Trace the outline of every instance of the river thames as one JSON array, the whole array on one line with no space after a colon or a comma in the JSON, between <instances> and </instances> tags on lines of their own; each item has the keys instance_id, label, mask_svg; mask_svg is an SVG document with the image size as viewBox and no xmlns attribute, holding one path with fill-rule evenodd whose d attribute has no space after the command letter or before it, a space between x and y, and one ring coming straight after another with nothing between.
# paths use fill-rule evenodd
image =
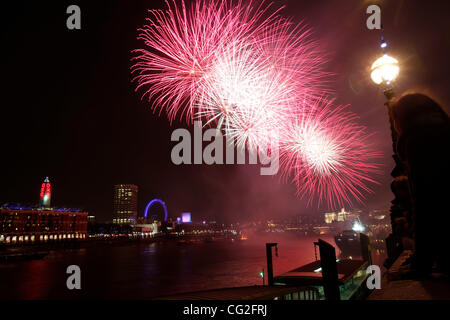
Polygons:
<instances>
[{"instance_id":1,"label":"river thames","mask_svg":"<svg viewBox=\"0 0 450 320\"><path fill-rule=\"evenodd\" d=\"M274 276L315 260L315 255L313 242L318 240L318 236L300 236L293 234L266 233L252 236L247 240L223 241L179 245L176 241L152 243L139 243L123 245L102 245L70 251L53 251L43 259L30 261L0 264L0 299L145 299L165 295L218 288L262 284L259 274L262 269L266 269L265 242L278 242L278 257L274 257ZM68 290L66 286L67 277L66 270L69 265L78 265L81 270L81 290ZM322 239L334 245L333 236L321 236Z\"/></svg>"}]
</instances>

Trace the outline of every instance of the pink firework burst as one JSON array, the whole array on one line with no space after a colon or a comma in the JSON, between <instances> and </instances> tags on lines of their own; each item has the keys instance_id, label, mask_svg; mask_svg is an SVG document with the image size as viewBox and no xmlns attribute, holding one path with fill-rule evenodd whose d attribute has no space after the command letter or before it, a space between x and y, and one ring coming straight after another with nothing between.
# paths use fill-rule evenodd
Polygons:
<instances>
[{"instance_id":1,"label":"pink firework burst","mask_svg":"<svg viewBox=\"0 0 450 320\"><path fill-rule=\"evenodd\" d=\"M297 192L300 197L309 196L308 205L313 200L313 195L317 195L319 204L325 199L329 207L343 206L345 204L351 204L353 199L361 203L364 198L363 192L372 192L367 183L378 183L370 177L380 173L379 166L373 161L381 155L374 151L368 141L370 137L364 127L357 125L355 121L357 117L353 114L345 111L343 106L332 108L332 102L320 98L315 104L302 106L302 111L297 120L287 126L281 148L281 156L280 163L282 167L284 177L291 177L297 186Z\"/></svg>"},{"instance_id":2,"label":"pink firework burst","mask_svg":"<svg viewBox=\"0 0 450 320\"><path fill-rule=\"evenodd\" d=\"M138 83L137 90L144 89L147 96L153 100L153 108L166 111L171 122L178 116L192 122L193 118L194 105L202 92L205 76L213 66L217 51L224 45L257 36L264 28L275 20L276 12L270 14L268 18L262 19L269 7L253 6L251 0L248 5L243 5L241 1L234 4L226 0L200 0L194 1L188 10L184 1L180 1L180 6L174 0L172 4L166 2L168 7L167 11L155 10L150 10L151 18L147 18L148 24L140 29L139 39L144 41L146 48L134 50L136 63L132 66L132 72L136 75L134 79Z\"/></svg>"},{"instance_id":3,"label":"pink firework burst","mask_svg":"<svg viewBox=\"0 0 450 320\"><path fill-rule=\"evenodd\" d=\"M319 203L325 200L329 207L351 203L353 199L361 202L364 197L363 193L371 191L367 184L376 182L370 176L379 173L378 166L372 161L379 155L371 149L365 129L357 124L355 115L345 111L343 107L334 108L332 103L321 97L331 92L328 88L329 73L323 71L323 65L328 60L313 37L310 29L280 16L278 11L263 3L255 6L251 0L244 5L241 0L194 0L188 9L183 0L178 3L173 0L166 11L152 10L147 24L140 31L139 39L144 41L145 47L134 51L136 55L132 69L138 90L142 90L152 103L153 111L166 112L170 121L184 118L190 123L195 119L205 120L205 125L220 127L228 137L233 137L241 148L258 149L271 152L275 147L280 149L283 176L291 178L297 186L298 195L309 197L308 205L317 194Z\"/></svg>"},{"instance_id":4,"label":"pink firework burst","mask_svg":"<svg viewBox=\"0 0 450 320\"><path fill-rule=\"evenodd\" d=\"M240 147L247 147L252 149L261 148L266 149L277 133L279 125L286 119L291 112L295 102L295 90L292 79L286 72L278 72L269 65L267 56L260 54L255 55L254 50L243 50L241 45L237 46L231 45L223 50L216 57L214 66L208 75L196 115L200 118L207 120L207 124L213 122L220 128L224 129L226 135L235 139Z\"/></svg>"},{"instance_id":5,"label":"pink firework burst","mask_svg":"<svg viewBox=\"0 0 450 320\"><path fill-rule=\"evenodd\" d=\"M285 19L278 17L278 19L265 27L258 29L262 32L252 34L259 36L245 37L223 45L216 51L213 66L205 75L201 87L201 94L197 104L195 113L198 118L206 119L207 124L214 123L219 127L224 127L225 134L234 138L241 147L256 148L269 150L274 140L279 138L279 130L293 119L298 112L298 99L312 101L319 95L330 91L323 88L329 74L321 70L322 66L326 60L320 50L318 44L310 39L310 29L296 25Z\"/></svg>"},{"instance_id":6,"label":"pink firework burst","mask_svg":"<svg viewBox=\"0 0 450 320\"><path fill-rule=\"evenodd\" d=\"M295 87L296 99L312 101L326 94L333 93L329 86L331 73L324 71L324 65L328 60L327 55L318 42L314 39L312 30L305 24L296 24L289 20L281 17L265 29L260 42L262 54L267 57L268 66L277 72L285 73L285 78L290 78L291 85L289 88Z\"/></svg>"}]
</instances>

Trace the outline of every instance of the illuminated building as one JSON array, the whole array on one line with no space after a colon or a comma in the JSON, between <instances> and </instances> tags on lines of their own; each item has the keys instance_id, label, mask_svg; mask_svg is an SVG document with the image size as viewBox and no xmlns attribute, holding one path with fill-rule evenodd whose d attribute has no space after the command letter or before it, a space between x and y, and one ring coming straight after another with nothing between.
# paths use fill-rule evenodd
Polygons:
<instances>
[{"instance_id":1,"label":"illuminated building","mask_svg":"<svg viewBox=\"0 0 450 320\"><path fill-rule=\"evenodd\" d=\"M48 177L46 177L46 178L42 184L41 186L40 195L40 206L46 208L50 208L51 196L51 185Z\"/></svg>"},{"instance_id":2,"label":"illuminated building","mask_svg":"<svg viewBox=\"0 0 450 320\"><path fill-rule=\"evenodd\" d=\"M341 211L337 212L335 212L325 213L325 223L327 223L328 224L336 221L337 222L344 222L354 218L355 214L352 214L344 210L346 209L342 208Z\"/></svg>"},{"instance_id":3,"label":"illuminated building","mask_svg":"<svg viewBox=\"0 0 450 320\"><path fill-rule=\"evenodd\" d=\"M325 213L325 223L329 224L335 221L336 221L336 213L332 212L330 213Z\"/></svg>"},{"instance_id":4,"label":"illuminated building","mask_svg":"<svg viewBox=\"0 0 450 320\"><path fill-rule=\"evenodd\" d=\"M51 186L48 176L41 185L39 206L23 206L5 205L0 208L0 243L11 244L27 244L49 242L56 242L65 241L71 239L86 239L88 220L88 213L78 209L60 208L50 208L51 192Z\"/></svg>"},{"instance_id":5,"label":"illuminated building","mask_svg":"<svg viewBox=\"0 0 450 320\"><path fill-rule=\"evenodd\" d=\"M354 221L355 219L359 219L359 216L361 212L361 210L357 210L352 212L345 211L344 207L339 212L335 212L325 213L325 223L329 224L335 222L343 222Z\"/></svg>"},{"instance_id":6,"label":"illuminated building","mask_svg":"<svg viewBox=\"0 0 450 320\"><path fill-rule=\"evenodd\" d=\"M145 238L151 236L153 236L159 232L160 232L161 223L157 222L154 222L150 224L137 224L133 226L133 233L136 235L141 236Z\"/></svg>"},{"instance_id":7,"label":"illuminated building","mask_svg":"<svg viewBox=\"0 0 450 320\"><path fill-rule=\"evenodd\" d=\"M347 213L343 207L340 212L338 212L337 216L337 220L338 222L342 222L346 221L348 216L348 211Z\"/></svg>"},{"instance_id":8,"label":"illuminated building","mask_svg":"<svg viewBox=\"0 0 450 320\"><path fill-rule=\"evenodd\" d=\"M114 193L113 216L113 223L120 224L134 224L136 220L137 216L137 203L138 187L135 185L120 184L114 186Z\"/></svg>"},{"instance_id":9,"label":"illuminated building","mask_svg":"<svg viewBox=\"0 0 450 320\"><path fill-rule=\"evenodd\" d=\"M53 242L59 242L71 239L85 239L87 234L88 214L77 209L59 208L46 209L41 207L35 208L31 207L9 206L4 206L0 208L0 243L4 243L9 244Z\"/></svg>"},{"instance_id":10,"label":"illuminated building","mask_svg":"<svg viewBox=\"0 0 450 320\"><path fill-rule=\"evenodd\" d=\"M374 210L369 213L369 217L373 219L380 220L381 220L385 219L388 215L388 214L387 210Z\"/></svg>"},{"instance_id":11,"label":"illuminated building","mask_svg":"<svg viewBox=\"0 0 450 320\"><path fill-rule=\"evenodd\" d=\"M191 213L182 213L182 223L190 223L192 222L191 217Z\"/></svg>"}]
</instances>

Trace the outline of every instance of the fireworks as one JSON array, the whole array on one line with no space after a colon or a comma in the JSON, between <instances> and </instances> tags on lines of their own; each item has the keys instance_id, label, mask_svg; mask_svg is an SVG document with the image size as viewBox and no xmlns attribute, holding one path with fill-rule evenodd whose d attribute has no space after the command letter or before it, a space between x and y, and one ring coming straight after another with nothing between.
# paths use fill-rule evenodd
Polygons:
<instances>
[{"instance_id":1,"label":"fireworks","mask_svg":"<svg viewBox=\"0 0 450 320\"><path fill-rule=\"evenodd\" d=\"M143 40L148 49L141 49L135 50L137 63L133 66L133 73L137 74L135 79L138 83L138 89L147 88L145 94L154 99L153 108L165 109L171 121L180 116L192 123L194 116L194 104L201 100L201 94L212 68L214 68L217 52L232 43L241 45L251 45L260 40L258 36L275 18L275 12L266 19L261 18L269 8L255 7L251 5L245 6L240 2L233 5L225 0L198 0L193 2L190 10L186 8L184 0L179 7L174 0L172 4L167 1L168 11L150 10L151 18L147 19L148 24L142 28L138 39Z\"/></svg>"},{"instance_id":2,"label":"fireworks","mask_svg":"<svg viewBox=\"0 0 450 320\"><path fill-rule=\"evenodd\" d=\"M289 124L282 141L280 162L283 174L286 178L291 178L296 185L298 194L302 197L313 194L317 195L319 203L325 200L330 208L341 207L345 204L351 204L352 198L361 202L365 195L360 191L371 192L366 183L377 183L370 176L379 173L379 167L373 160L381 155L373 151L368 141L369 137L365 132L365 128L356 124L356 116L345 111L343 107L332 108L332 102L318 99L315 104L304 107L301 114L294 122Z\"/></svg>"},{"instance_id":3,"label":"fireworks","mask_svg":"<svg viewBox=\"0 0 450 320\"><path fill-rule=\"evenodd\" d=\"M326 58L316 41L312 38L311 31L303 25L297 25L279 15L279 10L273 9L269 5L218 0L195 0L189 9L182 0L178 6L174 0L166 11L150 10L151 17L140 31L139 39L144 41L146 48L135 50L135 63L132 69L138 90L144 90L144 96L148 97L154 111L165 112L171 122L177 119L185 119L189 123L201 119L206 125L221 128L227 136L235 139L239 147L269 151L274 147L274 140L279 143L283 176L291 178L296 184L300 196L317 195L319 202L325 200L332 206L350 203L353 198L359 200L363 198L362 192L370 191L366 184L374 182L370 176L377 171L377 166L370 161L376 154L370 150L364 128L356 125L356 117L339 107L335 108L323 97L330 92L327 86L328 73L322 70Z\"/></svg>"},{"instance_id":4,"label":"fireworks","mask_svg":"<svg viewBox=\"0 0 450 320\"><path fill-rule=\"evenodd\" d=\"M291 113L295 100L295 91L284 72L276 72L274 68L267 67L268 63L268 58L261 54L255 56L253 50L242 50L238 47L233 46L222 51L216 58L215 64L208 76L198 108L197 117L204 118L209 122L216 122L218 127L222 127L227 135L237 140L238 145L254 149L259 148L265 149L276 132L281 120Z\"/></svg>"}]
</instances>

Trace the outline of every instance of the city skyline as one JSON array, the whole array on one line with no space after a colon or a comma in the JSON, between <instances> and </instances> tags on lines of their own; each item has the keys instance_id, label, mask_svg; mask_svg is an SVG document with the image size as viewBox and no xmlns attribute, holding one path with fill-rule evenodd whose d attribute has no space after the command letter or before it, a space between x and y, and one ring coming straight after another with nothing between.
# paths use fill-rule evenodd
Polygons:
<instances>
[{"instance_id":1,"label":"city skyline","mask_svg":"<svg viewBox=\"0 0 450 320\"><path fill-rule=\"evenodd\" d=\"M159 199L154 199L147 204L144 209L137 206L138 193L139 187L132 184L118 184L113 186L113 209L109 216L99 219L92 212L88 213L90 217L95 218L96 222L119 224L135 224L137 219L147 218L146 215L157 216L163 217L167 215L165 220L169 219L173 221L181 220L184 215L189 214L189 222L191 218L191 212L171 212L170 215L165 203ZM330 218L349 214L350 212L367 213L380 211L384 212L388 212L389 208L377 208L369 210L363 210L357 207L351 207L347 211L345 206L332 210L327 210L318 212L312 215L310 214L297 213L287 217L281 218L274 216L263 219L256 219L252 220L246 219L237 219L228 223L253 223L257 221L292 221L297 220L301 217L310 217L314 218L318 221L329 223L333 220L340 221L341 218ZM55 208L60 208L57 210L82 210L86 212L85 208L77 206L77 209L71 209L61 204L57 205L50 204L51 193L54 189L50 185L50 180L47 176L42 182L39 197L39 202L34 203L30 201L8 202L0 203L0 207L8 209L43 210L52 210ZM196 217L195 222L200 223L207 221L201 217ZM161 207L154 209L152 208L154 203L160 203ZM215 219L210 219L209 221L215 221ZM150 213L150 209L155 210ZM333 219L329 221L326 219Z\"/></svg>"}]
</instances>

